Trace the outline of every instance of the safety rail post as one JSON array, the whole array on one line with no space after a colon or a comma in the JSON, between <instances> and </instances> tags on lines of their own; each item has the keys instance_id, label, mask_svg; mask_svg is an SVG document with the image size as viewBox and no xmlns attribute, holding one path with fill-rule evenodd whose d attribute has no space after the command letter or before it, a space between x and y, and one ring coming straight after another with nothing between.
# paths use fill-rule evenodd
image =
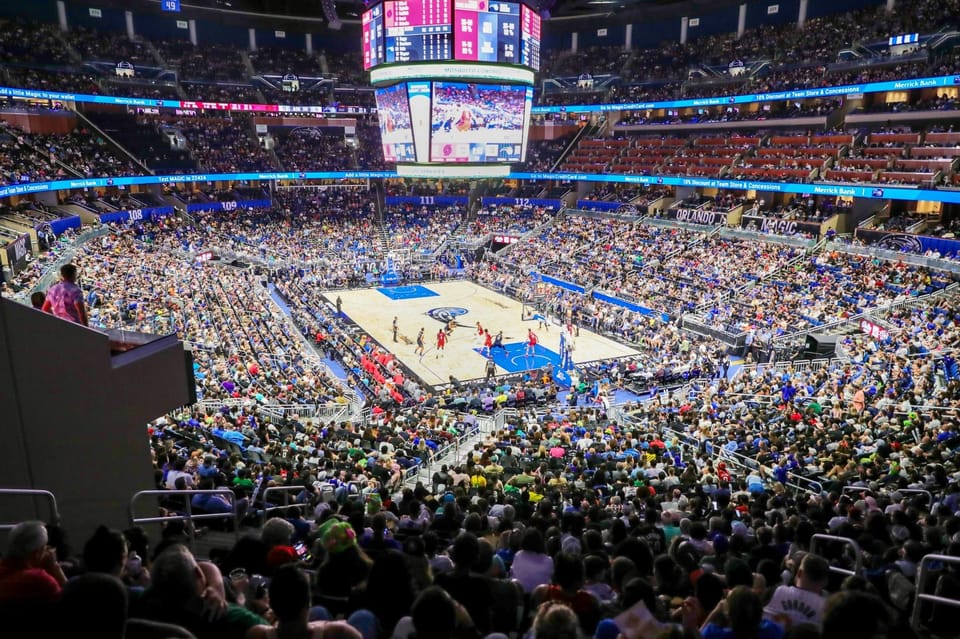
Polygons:
<instances>
[{"instance_id":1,"label":"safety rail post","mask_svg":"<svg viewBox=\"0 0 960 639\"><path fill-rule=\"evenodd\" d=\"M51 516L51 518L48 523L56 525L60 524L61 520L55 495L50 491L39 489L0 489L0 497L4 496L40 498L44 498L48 502ZM0 530L9 530L13 528L23 520L10 523L0 521Z\"/></svg>"},{"instance_id":2,"label":"safety rail post","mask_svg":"<svg viewBox=\"0 0 960 639\"><path fill-rule=\"evenodd\" d=\"M306 504L289 503L289 494L294 493L298 494L306 489L302 486L272 486L264 489L261 498L264 507L261 512L260 522L262 526L268 518L268 513L278 510L281 510L292 506L304 507ZM267 498L270 493L278 493L283 494L283 498L284 504L276 506L267 506L268 502Z\"/></svg>"},{"instance_id":3,"label":"safety rail post","mask_svg":"<svg viewBox=\"0 0 960 639\"><path fill-rule=\"evenodd\" d=\"M828 542L836 542L849 546L853 549L855 560L855 568L853 571L830 564L829 571L847 576L858 575L862 572L863 562L863 557L861 548L854 540L839 536L818 533L813 535L811 539L810 552L814 554L819 554L823 557L823 553L817 553L818 545L817 541Z\"/></svg>"},{"instance_id":4,"label":"safety rail post","mask_svg":"<svg viewBox=\"0 0 960 639\"><path fill-rule=\"evenodd\" d=\"M239 539L239 525L236 496L231 489L202 489L168 490L150 490L138 491L131 497L128 508L131 526L154 523L163 523L176 520L194 522L192 521L219 519L233 519L233 532L235 539ZM135 513L135 503L141 498L146 496L165 497L185 497L185 514L150 517L137 517ZM228 513L213 513L193 514L192 497L199 494L226 496L233 509ZM188 533L192 544L196 537L194 526L188 526Z\"/></svg>"},{"instance_id":5,"label":"safety rail post","mask_svg":"<svg viewBox=\"0 0 960 639\"><path fill-rule=\"evenodd\" d=\"M921 602L927 602L944 605L960 609L960 600L922 592L922 587L928 581L931 564L935 562L960 566L960 557L935 554L929 554L922 557L918 570L912 615L911 616L911 628L920 635L921 607Z\"/></svg>"}]
</instances>

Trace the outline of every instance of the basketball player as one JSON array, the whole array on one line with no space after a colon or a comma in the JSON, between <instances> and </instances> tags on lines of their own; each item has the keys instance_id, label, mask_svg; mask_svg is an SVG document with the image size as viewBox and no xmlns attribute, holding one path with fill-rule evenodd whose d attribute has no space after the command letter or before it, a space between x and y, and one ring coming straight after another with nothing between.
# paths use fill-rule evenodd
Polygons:
<instances>
[{"instance_id":1,"label":"basketball player","mask_svg":"<svg viewBox=\"0 0 960 639\"><path fill-rule=\"evenodd\" d=\"M398 342L398 319L395 315L392 322L392 328L393 340L395 343Z\"/></svg>"},{"instance_id":2,"label":"basketball player","mask_svg":"<svg viewBox=\"0 0 960 639\"><path fill-rule=\"evenodd\" d=\"M419 331L416 339L416 343L415 354L418 354L422 360L425 351L424 344L424 329L422 326Z\"/></svg>"},{"instance_id":3,"label":"basketball player","mask_svg":"<svg viewBox=\"0 0 960 639\"><path fill-rule=\"evenodd\" d=\"M492 337L487 329L484 329L483 334L483 349L486 355L489 356L492 354L492 349L493 341Z\"/></svg>"},{"instance_id":4,"label":"basketball player","mask_svg":"<svg viewBox=\"0 0 960 639\"><path fill-rule=\"evenodd\" d=\"M490 348L490 352L492 355L492 350L498 348L506 352L505 346L503 344L503 335L502 330L498 332L493 341L492 347Z\"/></svg>"},{"instance_id":5,"label":"basketball player","mask_svg":"<svg viewBox=\"0 0 960 639\"><path fill-rule=\"evenodd\" d=\"M444 353L445 345L447 341L447 334L444 329L439 329L436 338L436 345L437 353L436 358L438 359L440 355Z\"/></svg>"},{"instance_id":6,"label":"basketball player","mask_svg":"<svg viewBox=\"0 0 960 639\"><path fill-rule=\"evenodd\" d=\"M525 353L528 358L535 354L536 346L538 342L538 338L536 334L531 330L533 329L528 329L527 344L526 343Z\"/></svg>"}]
</instances>

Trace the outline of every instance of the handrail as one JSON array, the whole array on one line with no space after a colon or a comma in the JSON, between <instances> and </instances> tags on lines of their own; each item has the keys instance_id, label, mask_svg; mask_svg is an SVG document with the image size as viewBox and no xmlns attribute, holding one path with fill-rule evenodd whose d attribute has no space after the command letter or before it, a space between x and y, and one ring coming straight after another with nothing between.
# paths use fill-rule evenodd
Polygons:
<instances>
[{"instance_id":1,"label":"handrail","mask_svg":"<svg viewBox=\"0 0 960 639\"><path fill-rule=\"evenodd\" d=\"M49 501L51 517L48 523L58 525L61 523L61 519L55 495L50 491L39 489L0 489L0 496L42 497ZM11 523L0 522L0 530L10 530L20 523L20 521Z\"/></svg>"},{"instance_id":2,"label":"handrail","mask_svg":"<svg viewBox=\"0 0 960 639\"><path fill-rule=\"evenodd\" d=\"M261 499L264 507L260 511L260 525L262 526L268 518L268 513L288 508L292 506L306 506L306 504L290 504L287 494L292 493L298 494L305 490L304 486L270 486L263 491ZM272 506L267 506L268 502L268 496L272 493L280 493L284 494L284 505Z\"/></svg>"},{"instance_id":3,"label":"handrail","mask_svg":"<svg viewBox=\"0 0 960 639\"><path fill-rule=\"evenodd\" d=\"M927 602L945 605L956 608L960 607L960 600L922 592L923 585L929 580L929 572L931 568L931 563L936 562L960 566L960 557L936 554L928 554L921 559L917 574L913 609L910 623L912 628L918 635L927 633L920 633L921 602Z\"/></svg>"},{"instance_id":4,"label":"handrail","mask_svg":"<svg viewBox=\"0 0 960 639\"><path fill-rule=\"evenodd\" d=\"M832 572L849 576L854 575L858 575L862 572L863 566L863 554L861 549L857 542L851 539L834 535L822 534L817 533L811 537L810 548L810 553L824 555L821 553L817 553L818 541L829 542L838 542L851 547L853 549L855 558L855 568L853 571L830 564L829 570Z\"/></svg>"},{"instance_id":5,"label":"handrail","mask_svg":"<svg viewBox=\"0 0 960 639\"><path fill-rule=\"evenodd\" d=\"M153 490L138 491L131 497L128 508L130 522L133 526L152 523L163 523L171 521L189 521L217 519L232 519L234 538L239 540L239 525L236 495L228 488L221 489ZM150 517L136 517L134 505L140 498L149 496L165 497L185 497L185 514ZM215 513L193 514L192 497L199 494L226 496L232 507L232 512L226 513ZM188 526L187 530L191 543L195 538L195 530L193 526Z\"/></svg>"},{"instance_id":6,"label":"handrail","mask_svg":"<svg viewBox=\"0 0 960 639\"><path fill-rule=\"evenodd\" d=\"M931 514L935 513L937 504L933 494L931 491L923 489L897 488L896 491L902 495L909 494L923 494L927 496L929 501ZM848 486L850 485L842 487L842 493L851 493L867 491L868 492L872 492L869 488L861 486Z\"/></svg>"}]
</instances>

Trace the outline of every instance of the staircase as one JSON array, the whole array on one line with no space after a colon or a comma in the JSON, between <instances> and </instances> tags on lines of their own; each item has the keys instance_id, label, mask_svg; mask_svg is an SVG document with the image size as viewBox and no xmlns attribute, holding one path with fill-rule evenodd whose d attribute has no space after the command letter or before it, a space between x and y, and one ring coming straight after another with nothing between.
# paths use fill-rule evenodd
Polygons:
<instances>
[{"instance_id":1,"label":"staircase","mask_svg":"<svg viewBox=\"0 0 960 639\"><path fill-rule=\"evenodd\" d=\"M73 62L78 65L82 63L83 59L79 52L71 45L66 36L64 31L56 29L55 32L62 45L67 52Z\"/></svg>"},{"instance_id":2,"label":"staircase","mask_svg":"<svg viewBox=\"0 0 960 639\"><path fill-rule=\"evenodd\" d=\"M137 40L151 55L158 66L163 69L167 69L168 68L166 63L160 52L152 42L145 38L141 37L137 38Z\"/></svg>"},{"instance_id":3,"label":"staircase","mask_svg":"<svg viewBox=\"0 0 960 639\"><path fill-rule=\"evenodd\" d=\"M253 65L248 52L241 50L239 53L241 57L246 74L248 79L254 78L257 74L255 69Z\"/></svg>"},{"instance_id":4,"label":"staircase","mask_svg":"<svg viewBox=\"0 0 960 639\"><path fill-rule=\"evenodd\" d=\"M449 444L436 452L432 460L428 460L418 467L416 472L410 472L403 483L405 487L414 488L419 481L426 487L431 490L433 474L444 464L450 468L458 466L466 462L468 456L474 449L477 444L482 443L487 435L495 430L498 416L476 416L477 426L474 430L465 433Z\"/></svg>"},{"instance_id":5,"label":"staircase","mask_svg":"<svg viewBox=\"0 0 960 639\"><path fill-rule=\"evenodd\" d=\"M376 196L375 219L375 224L377 228L377 235L380 241L380 248L383 254L388 253L391 249L391 240L385 224L384 211L386 209L384 187L382 181L377 181L374 185L374 189Z\"/></svg>"},{"instance_id":6,"label":"staircase","mask_svg":"<svg viewBox=\"0 0 960 639\"><path fill-rule=\"evenodd\" d=\"M141 159L137 157L115 139L109 135L100 127L79 110L75 110L75 114L86 126L95 131L119 154L128 158L148 174L155 174Z\"/></svg>"}]
</instances>

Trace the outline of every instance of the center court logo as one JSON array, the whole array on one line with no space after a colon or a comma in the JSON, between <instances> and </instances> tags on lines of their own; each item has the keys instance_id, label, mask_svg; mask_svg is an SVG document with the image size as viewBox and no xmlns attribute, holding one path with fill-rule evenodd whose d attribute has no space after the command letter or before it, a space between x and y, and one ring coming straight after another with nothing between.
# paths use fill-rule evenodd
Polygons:
<instances>
[{"instance_id":1,"label":"center court logo","mask_svg":"<svg viewBox=\"0 0 960 639\"><path fill-rule=\"evenodd\" d=\"M433 319L446 324L461 316L468 314L468 309L460 307L448 307L439 307L428 310L426 314Z\"/></svg>"}]
</instances>

